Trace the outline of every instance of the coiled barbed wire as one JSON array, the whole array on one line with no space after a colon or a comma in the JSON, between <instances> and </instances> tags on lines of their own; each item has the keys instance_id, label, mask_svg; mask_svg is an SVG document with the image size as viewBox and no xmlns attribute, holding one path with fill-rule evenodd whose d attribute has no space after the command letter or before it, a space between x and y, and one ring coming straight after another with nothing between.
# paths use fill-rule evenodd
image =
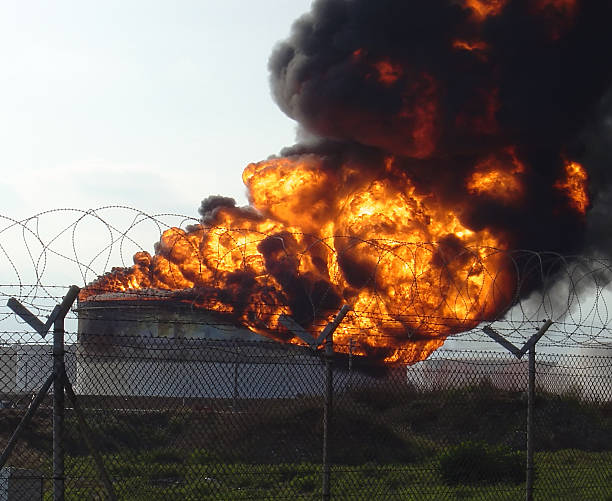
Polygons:
<instances>
[{"instance_id":1,"label":"coiled barbed wire","mask_svg":"<svg viewBox=\"0 0 612 501\"><path fill-rule=\"evenodd\" d=\"M3 323L14 322L14 315L6 306L6 299L13 296L40 316L46 316L61 298L68 282L84 286L116 267L129 267L134 253L151 251L167 229L181 228L220 232L233 246L218 250L217 262L222 263L229 253L240 254L243 261L247 261L246 246L259 244L268 238L278 238L288 254L281 236L262 232L253 240L256 230L243 228L204 227L195 218L177 214L149 214L128 206L108 206L95 209L57 209L42 212L21 220L0 215L0 332L20 332L2 328ZM606 346L611 341L608 285L612 272L612 262L600 257L564 256L552 252L488 249L467 247L441 264L440 285L440 296L449 303L449 308L468 303L474 298L465 298L466 284L452 284L457 292L449 296L447 276L453 276L452 269L458 260L472 259L477 268L485 256L496 255L506 270L512 270L514 282L509 304L501 308L497 318L473 316L474 321L492 323L498 331L511 340L525 339L545 319L552 319L554 324L542 341L545 345L560 347L571 345ZM440 251L440 242L406 242L383 239L362 240L353 236L335 235L327 238L308 237L307 242L293 256L298 262L319 246L336 255L336 262L357 248L376 262L365 281L371 292L371 302L365 307L355 306L350 314L362 321L355 325L367 325L372 322L414 321L415 316L433 328L457 321L456 317L411 310L407 304L391 312L379 305L384 284L379 271L390 261L398 260L406 267L422 253L434 254ZM167 293L163 291L135 289L121 292L125 298L153 297ZM472 328L454 335L457 340L484 341L480 331ZM288 306L278 299L272 304L264 302L250 304L265 313L267 307ZM410 285L413 299L418 296L421 286L416 271ZM211 269L208 262L208 272L212 272L212 288L220 270ZM201 251L190 241L183 239L196 255ZM319 320L313 324L321 330L326 323ZM295 232L292 237L303 239L304 234ZM166 255L172 258L173 249L166 249ZM490 283L495 283L497 276L489 276ZM313 309L318 307L315 300L310 302ZM375 336L386 337L383 332Z\"/></svg>"}]
</instances>

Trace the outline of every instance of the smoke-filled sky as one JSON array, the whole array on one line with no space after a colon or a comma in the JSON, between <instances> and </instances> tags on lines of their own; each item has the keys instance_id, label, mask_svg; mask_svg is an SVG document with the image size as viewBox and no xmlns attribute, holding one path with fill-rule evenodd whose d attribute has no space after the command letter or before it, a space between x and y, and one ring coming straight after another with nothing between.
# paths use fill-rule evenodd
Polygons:
<instances>
[{"instance_id":1,"label":"smoke-filled sky","mask_svg":"<svg viewBox=\"0 0 612 501\"><path fill-rule=\"evenodd\" d=\"M262 199L255 188L282 164L272 160L249 166L246 177L253 206L276 223L334 227L333 234L366 239L364 218L388 211L395 193L400 209L407 209L404 194L414 194L415 214L395 222L414 222L429 241L441 242L452 255L464 244L610 255L610 157L607 94L612 74L605 57L612 45L607 21L612 14L610 3L585 2L579 10L575 0L431 0L423 3L398 0L317 0L310 15L291 25L310 8L311 0L143 2L125 1L94 2L70 0L50 3L8 1L0 4L0 55L2 60L0 149L2 213L19 218L53 208L128 205L149 213L171 212L195 216L201 199L217 194L247 202L241 174L247 163L260 161L294 143L298 119L300 144L283 151L299 164L311 159L319 177L327 174L339 189L330 190L327 182L307 184L320 208L315 218L310 207L285 221L284 204L274 201L281 184L272 176L272 190ZM344 256L339 265L348 285L339 298L355 297L357 288L369 287L362 260ZM212 222L228 224L234 212L247 220L257 219L251 210L240 214L232 209L201 213ZM593 209L589 215L585 168L591 178ZM356 203L370 195L381 198L371 208ZM378 237L379 229L399 226L375 221L369 226ZM350 207L355 209L356 224L347 215ZM308 200L297 191L288 199ZM404 239L402 231L384 236ZM434 192L436 201L422 202Z\"/></svg>"},{"instance_id":2,"label":"smoke-filled sky","mask_svg":"<svg viewBox=\"0 0 612 501\"><path fill-rule=\"evenodd\" d=\"M235 197L241 202L246 202L240 173L249 162L265 158L294 140L296 126L279 110L270 96L267 63L274 44L288 35L292 21L310 8L310 0L262 0L254 3L241 0L181 0L172 2L133 0L85 1L81 0L37 1L3 0L0 4L0 58L2 65L0 84L0 171L1 213L15 217L29 216L43 210L60 207L90 208L110 204L125 204L152 213L167 211L197 216L198 203L204 196L217 193Z\"/></svg>"}]
</instances>

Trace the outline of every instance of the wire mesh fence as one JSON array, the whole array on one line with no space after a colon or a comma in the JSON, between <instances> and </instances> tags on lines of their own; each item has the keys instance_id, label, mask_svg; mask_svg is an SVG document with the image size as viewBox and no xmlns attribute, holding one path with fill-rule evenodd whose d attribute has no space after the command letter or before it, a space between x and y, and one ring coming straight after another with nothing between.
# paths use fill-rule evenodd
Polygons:
<instances>
[{"instance_id":1,"label":"wire mesh fence","mask_svg":"<svg viewBox=\"0 0 612 501\"><path fill-rule=\"evenodd\" d=\"M147 322L133 324L140 334L121 332L122 315L113 309L103 322L96 312L96 329L83 317L76 342L66 344L65 359L67 373L117 499L321 499L326 465L331 499L522 499L525 494L525 458L528 363L504 352L441 348L426 360L410 366L372 364L367 358L336 352L329 366L333 375L332 395L326 395L326 359L320 350L268 340L235 326L224 325L223 338L213 339L211 325L201 322L180 327L189 331L188 337L152 336ZM593 354L542 353L537 355L535 419L535 499L608 499L612 492L612 355L603 347ZM2 384L2 440L5 444L52 367L50 344L3 344L0 377ZM3 474L25 494L10 499L52 499L52 397L47 395L10 457ZM66 499L106 499L110 498L83 436L75 407L66 399L64 438ZM330 407L328 437L328 465L323 464L323 416L327 396Z\"/></svg>"},{"instance_id":2,"label":"wire mesh fence","mask_svg":"<svg viewBox=\"0 0 612 501\"><path fill-rule=\"evenodd\" d=\"M120 208L105 208L89 212L50 211L22 221L6 219L0 235L0 316L0 447L4 450L0 480L0 499L192 499L532 499L612 499L612 338L608 311L610 263L599 259L491 249L454 249L438 244L367 241L339 236L316 240L302 234L262 233L246 228L204 228L203 223L180 216L151 216L122 207L134 217L114 223L108 213ZM77 276L85 290L59 325L56 305L65 303L65 276ZM142 226L152 227L161 238L152 257L138 243ZM546 320L553 321L532 350L520 350ZM366 275L349 274L357 250L364 254ZM481 330L487 325L517 349L509 352ZM330 326L343 301L352 307L335 331ZM533 370L526 355L536 354ZM32 314L15 309L15 300ZM182 223L190 223L185 232L175 228ZM527 465L532 463L534 475L528 478Z\"/></svg>"}]
</instances>

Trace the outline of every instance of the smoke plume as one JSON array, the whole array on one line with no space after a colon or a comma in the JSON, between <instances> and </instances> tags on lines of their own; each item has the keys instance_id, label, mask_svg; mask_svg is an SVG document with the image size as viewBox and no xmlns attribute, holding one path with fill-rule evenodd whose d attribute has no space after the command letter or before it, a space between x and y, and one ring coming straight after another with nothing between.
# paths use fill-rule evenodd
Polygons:
<instances>
[{"instance_id":1,"label":"smoke plume","mask_svg":"<svg viewBox=\"0 0 612 501\"><path fill-rule=\"evenodd\" d=\"M248 165L243 174L251 206L243 209L226 197L209 197L201 203L201 225L166 230L152 255L138 252L131 268L113 270L82 292L81 299L93 298L99 291L154 288L177 290L177 296L225 315L255 331L294 343L300 341L278 321L287 314L315 336L344 302L353 308L334 335L337 350L388 362L422 360L442 344L446 336L476 327L480 322L501 317L523 295L535 291L539 284L521 277L521 259L512 257L512 249L527 249L567 255L582 252L610 256L610 244L612 67L605 58L612 48L612 2L557 0L316 0L310 11L294 23L290 37L276 46L269 62L273 97L284 112L299 123L298 144L285 148L279 156ZM522 265L534 267L533 253Z\"/></svg>"},{"instance_id":2,"label":"smoke plume","mask_svg":"<svg viewBox=\"0 0 612 501\"><path fill-rule=\"evenodd\" d=\"M273 94L281 109L315 138L309 150L327 156L326 141L333 140L350 150L355 142L396 158L395 165L422 186L461 210L461 221L473 230L487 228L511 233L513 247L574 253L586 247L608 254L612 249L607 243L610 231L599 231L608 225L610 179L609 114L603 113L602 100L611 83L612 66L605 62L605 56L612 47L612 31L606 26L612 12L610 2L546 1L446 1L408 2L392 0L319 0L293 27L291 37L277 46L269 62ZM486 190L475 194L463 187L480 162L496 162L510 166L509 151L526 166L521 182L524 189L520 202L512 204ZM584 214L572 210L563 199L564 193L556 187L568 160L580 161L589 175L593 221L585 224ZM593 130L594 122L608 120L606 129Z\"/></svg>"}]
</instances>

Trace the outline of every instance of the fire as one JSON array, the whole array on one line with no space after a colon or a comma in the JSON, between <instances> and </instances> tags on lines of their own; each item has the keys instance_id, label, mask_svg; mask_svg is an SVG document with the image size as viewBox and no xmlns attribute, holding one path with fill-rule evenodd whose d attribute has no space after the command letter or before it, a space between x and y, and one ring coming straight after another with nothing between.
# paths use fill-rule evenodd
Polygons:
<instances>
[{"instance_id":1,"label":"fire","mask_svg":"<svg viewBox=\"0 0 612 501\"><path fill-rule=\"evenodd\" d=\"M488 49L488 44L485 42L480 40L476 40L455 39L453 42L453 48L460 49L470 51L476 51L480 50L480 51Z\"/></svg>"},{"instance_id":2,"label":"fire","mask_svg":"<svg viewBox=\"0 0 612 501\"><path fill-rule=\"evenodd\" d=\"M272 159L248 165L243 174L255 211L223 206L216 214L213 226L200 225L187 231L174 227L164 232L153 256L143 252L136 254L133 268L112 271L82 292L82 301L108 290L163 289L180 291L200 306L230 315L256 332L268 334L279 328L278 316L296 313L286 292L292 282L320 312L310 313L311 331L316 336L319 323L330 318L343 297L353 308L333 337L339 351L347 351L352 344L354 354L384 353L386 362L415 362L439 347L448 334L472 328L498 310L500 301L509 302L512 291L511 275L503 270L503 258L498 249L506 248L508 242L486 230L472 231L463 224L455 210L444 205L433 193L420 193L409 178L399 175L395 180L367 179L354 175L358 166L347 164L334 173L321 169L321 159L311 154L293 157ZM394 170L392 157L381 164L381 170ZM322 195L335 186L332 200ZM291 342L301 342L288 333ZM291 221L303 222L292 227Z\"/></svg>"},{"instance_id":3,"label":"fire","mask_svg":"<svg viewBox=\"0 0 612 501\"><path fill-rule=\"evenodd\" d=\"M373 81L384 88L395 87L399 94L399 99L394 101L390 116L381 117L377 116L372 117L355 114L354 110L334 107L325 111L325 121L317 124L322 134L332 136L345 135L361 143L380 147L393 151L399 148L401 154L417 158L427 158L435 152L438 135L437 125L440 109L440 90L434 77L427 72L420 72L388 58L377 58L361 47L350 54L350 60L363 71L363 79L368 82ZM373 130L371 126L380 127L381 130Z\"/></svg>"},{"instance_id":4,"label":"fire","mask_svg":"<svg viewBox=\"0 0 612 501\"><path fill-rule=\"evenodd\" d=\"M565 164L565 174L564 178L556 182L554 186L565 194L569 201L569 205L579 213L585 215L590 203L588 192L588 175L581 164L572 161Z\"/></svg>"},{"instance_id":5,"label":"fire","mask_svg":"<svg viewBox=\"0 0 612 501\"><path fill-rule=\"evenodd\" d=\"M462 0L463 7L472 11L472 14L476 20L483 21L490 17L494 17L500 15L510 0ZM549 10L555 11L556 15L560 14L569 18L574 16L578 8L578 4L577 0L531 0L530 5L536 11L543 12Z\"/></svg>"},{"instance_id":6,"label":"fire","mask_svg":"<svg viewBox=\"0 0 612 501\"><path fill-rule=\"evenodd\" d=\"M467 183L467 188L470 193L487 196L501 201L506 204L511 204L520 203L524 192L524 185L521 176L525 171L525 166L518 159L514 148L509 148L503 151L501 155L492 155L486 158L477 164L473 173Z\"/></svg>"},{"instance_id":7,"label":"fire","mask_svg":"<svg viewBox=\"0 0 612 501\"><path fill-rule=\"evenodd\" d=\"M484 52L490 48L487 43L481 40L454 39L452 43L453 48L459 50L465 50L465 51L478 53L479 57L486 58Z\"/></svg>"},{"instance_id":8,"label":"fire","mask_svg":"<svg viewBox=\"0 0 612 501\"><path fill-rule=\"evenodd\" d=\"M563 32L567 30L575 17L578 10L578 0L529 0L529 6L531 13L541 17L548 24L547 29L550 37L555 40L559 39ZM491 18L500 16L511 0L461 0L463 8L471 10L472 19L478 23L484 22ZM467 50L473 50L464 45L459 41L458 45L454 48L461 48Z\"/></svg>"},{"instance_id":9,"label":"fire","mask_svg":"<svg viewBox=\"0 0 612 501\"><path fill-rule=\"evenodd\" d=\"M131 268L114 269L81 291L82 301L110 291L167 291L165 296L215 311L260 334L291 343L303 342L279 323L279 316L288 315L315 337L345 302L353 308L334 334L335 349L390 363L412 363L425 358L450 336L501 316L515 303L518 286L525 295L538 284L517 280L521 265L512 262L508 251L515 248L545 249L561 253L579 251L589 205L587 169L574 160L564 161L564 153L584 150L582 132L612 80L608 66L591 64L592 46L608 47L608 30L589 31L606 17L606 2L594 2L577 14L581 3L571 0L453 0L434 2L388 1L382 6L370 0L317 0L311 13L295 24L290 39L277 45L269 62L273 97L285 113L297 121L307 141L287 149L283 156L249 164L242 174L251 205L241 208L222 196L203 200L200 225L165 230L153 254L138 252ZM574 239L559 239L559 228L568 224L578 230ZM525 36L517 36L517 27L525 29Z\"/></svg>"},{"instance_id":10,"label":"fire","mask_svg":"<svg viewBox=\"0 0 612 501\"><path fill-rule=\"evenodd\" d=\"M398 125L406 130L406 137L410 141L405 145L404 154L416 158L426 158L432 155L436 148L437 134L436 124L438 113L438 88L434 78L427 74L422 74L407 91L402 97L402 108L398 115Z\"/></svg>"},{"instance_id":11,"label":"fire","mask_svg":"<svg viewBox=\"0 0 612 501\"><path fill-rule=\"evenodd\" d=\"M490 17L499 15L506 5L509 0L463 0L464 7L472 10L474 16L477 20L482 21Z\"/></svg>"},{"instance_id":12,"label":"fire","mask_svg":"<svg viewBox=\"0 0 612 501\"><path fill-rule=\"evenodd\" d=\"M395 83L402 75L402 69L401 65L395 64L387 60L383 60L375 64L375 68L377 69L378 73L378 78L380 82L387 85L391 85Z\"/></svg>"}]
</instances>

